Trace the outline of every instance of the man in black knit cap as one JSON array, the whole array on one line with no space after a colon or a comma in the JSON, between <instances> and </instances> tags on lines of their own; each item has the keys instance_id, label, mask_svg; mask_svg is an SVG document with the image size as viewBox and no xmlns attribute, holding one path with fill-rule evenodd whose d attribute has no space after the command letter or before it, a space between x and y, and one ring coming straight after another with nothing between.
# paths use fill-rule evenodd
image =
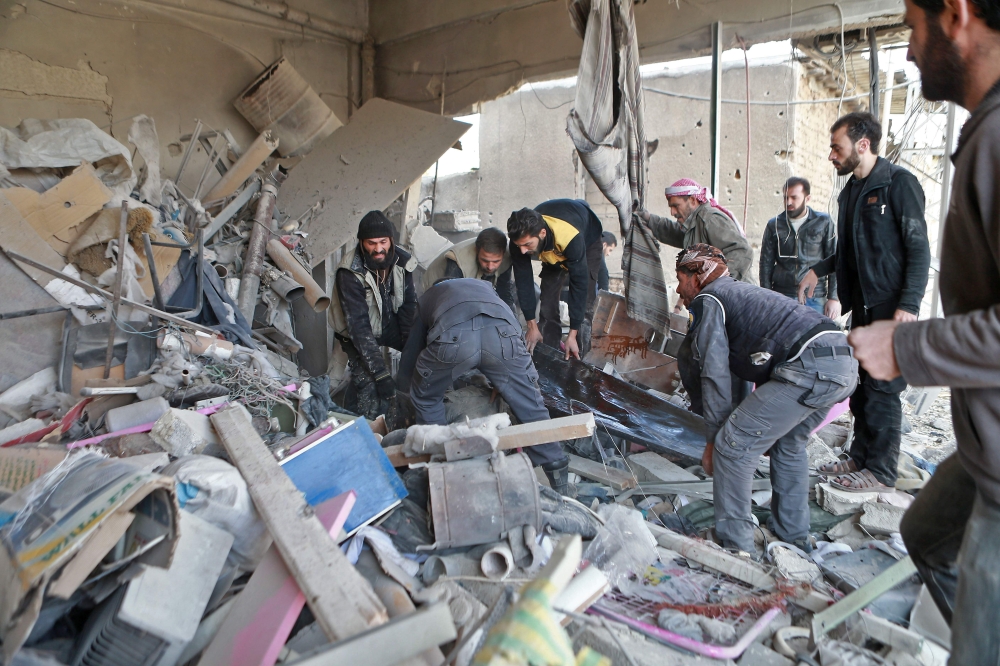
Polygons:
<instances>
[{"instance_id":1,"label":"man in black knit cap","mask_svg":"<svg viewBox=\"0 0 1000 666\"><path fill-rule=\"evenodd\" d=\"M381 348L386 347L402 350L413 322L416 309L416 294L413 283L412 274L417 262L394 242L394 228L382 211L370 211L361 220L357 234L358 245L346 254L337 269L330 311L336 336L347 355L351 376L351 383L344 400L346 408L371 419L388 412L395 395L395 385Z\"/></svg>"}]
</instances>

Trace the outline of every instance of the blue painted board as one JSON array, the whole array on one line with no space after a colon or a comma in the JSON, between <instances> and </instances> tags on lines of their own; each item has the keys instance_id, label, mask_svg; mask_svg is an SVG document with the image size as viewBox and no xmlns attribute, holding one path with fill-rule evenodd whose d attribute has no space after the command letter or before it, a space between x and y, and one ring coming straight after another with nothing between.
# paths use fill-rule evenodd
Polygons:
<instances>
[{"instance_id":1,"label":"blue painted board","mask_svg":"<svg viewBox=\"0 0 1000 666\"><path fill-rule=\"evenodd\" d=\"M360 418L340 426L327 435L280 462L285 472L305 497L309 505L314 506L352 489L357 495L357 500L344 526L345 531L350 534L360 527L376 519L398 504L408 494L401 480L371 430L366 420Z\"/></svg>"}]
</instances>

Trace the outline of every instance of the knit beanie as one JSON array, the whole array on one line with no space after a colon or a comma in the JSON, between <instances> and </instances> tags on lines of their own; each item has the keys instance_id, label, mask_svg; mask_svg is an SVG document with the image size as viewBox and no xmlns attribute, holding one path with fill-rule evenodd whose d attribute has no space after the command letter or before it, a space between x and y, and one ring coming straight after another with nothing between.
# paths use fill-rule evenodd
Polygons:
<instances>
[{"instance_id":1,"label":"knit beanie","mask_svg":"<svg viewBox=\"0 0 1000 666\"><path fill-rule=\"evenodd\" d=\"M359 225L357 236L359 241L368 239L379 238L386 238L393 239L395 231L391 221L380 211L374 210L368 212L362 219Z\"/></svg>"}]
</instances>

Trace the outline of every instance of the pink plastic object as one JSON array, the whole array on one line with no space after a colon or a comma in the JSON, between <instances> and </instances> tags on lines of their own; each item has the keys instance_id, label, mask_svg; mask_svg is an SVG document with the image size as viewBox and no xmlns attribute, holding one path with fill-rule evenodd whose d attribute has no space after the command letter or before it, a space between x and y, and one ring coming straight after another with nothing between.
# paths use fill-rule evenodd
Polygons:
<instances>
[{"instance_id":1,"label":"pink plastic object","mask_svg":"<svg viewBox=\"0 0 1000 666\"><path fill-rule=\"evenodd\" d=\"M304 436L303 438L290 447L286 453L286 457L293 454L309 445L333 431L334 426L330 425L322 428L318 428Z\"/></svg>"},{"instance_id":2,"label":"pink plastic object","mask_svg":"<svg viewBox=\"0 0 1000 666\"><path fill-rule=\"evenodd\" d=\"M713 658L726 660L737 659L774 619L781 611L780 607L770 608L733 646L718 646L704 643L625 616L595 605L588 609L587 613L601 615L624 624L648 637L665 644L675 646L695 653Z\"/></svg>"},{"instance_id":3,"label":"pink plastic object","mask_svg":"<svg viewBox=\"0 0 1000 666\"><path fill-rule=\"evenodd\" d=\"M273 544L239 596L215 637L200 659L199 666L273 666L305 604L305 598L276 548ZM332 538L341 530L356 500L356 492L348 491L315 507L316 514ZM331 549L337 545L331 541Z\"/></svg>"},{"instance_id":4,"label":"pink plastic object","mask_svg":"<svg viewBox=\"0 0 1000 666\"><path fill-rule=\"evenodd\" d=\"M93 437L86 439L73 442L67 444L66 448L70 450L98 443L109 438L132 434L142 433L151 431L156 422L148 423ZM198 414L210 415L230 405L226 402L196 410Z\"/></svg>"},{"instance_id":5,"label":"pink plastic object","mask_svg":"<svg viewBox=\"0 0 1000 666\"><path fill-rule=\"evenodd\" d=\"M835 405L831 408L823 422L813 430L811 434L816 432L830 423L844 413L848 411L849 407L849 399L845 399L845 400Z\"/></svg>"}]
</instances>

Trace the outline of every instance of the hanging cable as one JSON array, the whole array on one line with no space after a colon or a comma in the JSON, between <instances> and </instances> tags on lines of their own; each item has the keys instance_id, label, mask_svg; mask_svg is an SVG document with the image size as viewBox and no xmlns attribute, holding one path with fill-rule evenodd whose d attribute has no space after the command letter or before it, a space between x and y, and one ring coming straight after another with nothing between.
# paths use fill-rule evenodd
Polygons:
<instances>
[{"instance_id":1,"label":"hanging cable","mask_svg":"<svg viewBox=\"0 0 1000 666\"><path fill-rule=\"evenodd\" d=\"M743 38L736 35L743 50L745 65L746 109L745 107L747 131L746 162L744 178L744 198L742 223L744 235L747 227L749 183L751 141L750 102L749 62L748 57L748 48Z\"/></svg>"}]
</instances>

